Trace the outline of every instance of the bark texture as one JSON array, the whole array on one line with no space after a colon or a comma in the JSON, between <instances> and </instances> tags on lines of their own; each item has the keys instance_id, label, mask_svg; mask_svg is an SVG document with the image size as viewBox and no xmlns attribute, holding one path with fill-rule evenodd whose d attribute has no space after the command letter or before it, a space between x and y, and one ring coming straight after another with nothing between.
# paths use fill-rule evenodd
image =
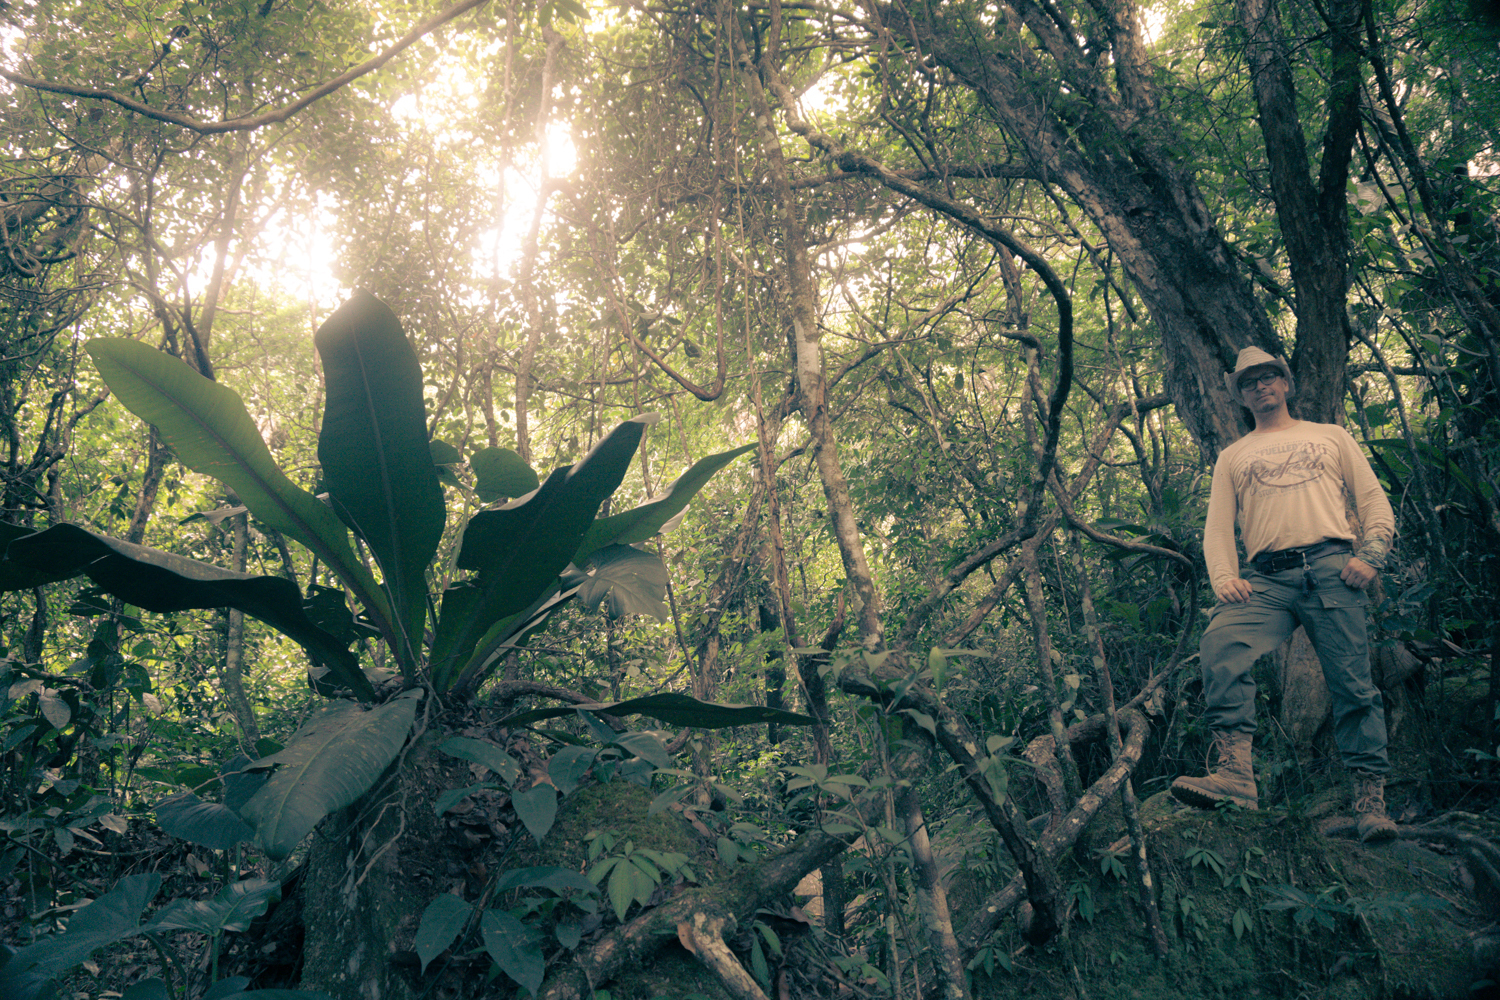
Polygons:
<instances>
[{"instance_id":1,"label":"bark texture","mask_svg":"<svg viewBox=\"0 0 1500 1000\"><path fill-rule=\"evenodd\" d=\"M1240 348L1252 344L1279 353L1277 338L1239 269L1180 153L1185 141L1157 106L1150 86L1136 85L1117 91L1105 75L1107 63L1083 51L1084 31L1063 32L1046 7L1020 2L1001 6L993 26L983 23L971 9L922 7L879 7L884 25L928 54L978 97L985 114L1012 139L1011 151L1026 163L1032 176L1056 187L1082 207L1105 237L1161 331L1169 395L1205 456L1210 459L1245 431L1237 405L1229 397L1221 376ZM1034 33L1050 59L1045 61L1020 35L1023 28ZM1121 68L1139 63L1139 49L1133 44L1126 48ZM1138 39L1138 31L1122 18L1115 33Z\"/></svg>"}]
</instances>

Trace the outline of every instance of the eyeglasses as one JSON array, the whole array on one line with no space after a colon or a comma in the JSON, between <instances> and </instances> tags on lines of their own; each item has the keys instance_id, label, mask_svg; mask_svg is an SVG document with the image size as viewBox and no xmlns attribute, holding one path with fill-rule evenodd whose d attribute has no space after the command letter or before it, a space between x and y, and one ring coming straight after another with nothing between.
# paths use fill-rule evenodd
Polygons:
<instances>
[{"instance_id":1,"label":"eyeglasses","mask_svg":"<svg viewBox=\"0 0 1500 1000\"><path fill-rule=\"evenodd\" d=\"M1239 380L1237 384L1241 392L1250 391L1260 386L1269 385L1277 379L1282 378L1282 373L1273 371L1261 373L1257 376L1247 376Z\"/></svg>"}]
</instances>

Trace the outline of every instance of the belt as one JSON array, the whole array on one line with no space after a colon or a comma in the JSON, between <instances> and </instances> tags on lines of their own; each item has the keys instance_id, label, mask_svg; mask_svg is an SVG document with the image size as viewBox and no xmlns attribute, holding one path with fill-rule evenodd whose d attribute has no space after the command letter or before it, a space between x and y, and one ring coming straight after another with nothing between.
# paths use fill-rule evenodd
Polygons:
<instances>
[{"instance_id":1,"label":"belt","mask_svg":"<svg viewBox=\"0 0 1500 1000\"><path fill-rule=\"evenodd\" d=\"M1340 539L1330 539L1311 545L1259 553L1250 562L1257 572L1264 574L1280 572L1297 567L1305 567L1310 561L1332 553L1352 551L1351 542Z\"/></svg>"}]
</instances>

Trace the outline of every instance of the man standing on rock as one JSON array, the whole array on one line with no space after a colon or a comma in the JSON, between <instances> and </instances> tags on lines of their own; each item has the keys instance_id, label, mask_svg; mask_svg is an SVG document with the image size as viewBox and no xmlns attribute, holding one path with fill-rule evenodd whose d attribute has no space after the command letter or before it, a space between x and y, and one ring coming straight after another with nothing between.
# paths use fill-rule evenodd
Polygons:
<instances>
[{"instance_id":1,"label":"man standing on rock","mask_svg":"<svg viewBox=\"0 0 1500 1000\"><path fill-rule=\"evenodd\" d=\"M1362 841L1391 839L1398 832L1384 809L1384 775L1390 770L1382 697L1372 681L1366 627L1367 588L1384 563L1395 530L1392 509L1372 469L1349 433L1340 426L1293 419L1286 404L1295 387L1287 364L1256 347L1246 347L1226 379L1230 393L1253 413L1255 429L1220 453L1215 466L1204 537L1205 559L1217 603L1200 643L1200 661L1216 765L1206 777L1179 777L1170 788L1176 799L1201 808L1227 801L1255 809L1259 800L1251 763L1256 688L1251 670L1258 658L1280 646L1301 623L1318 655L1332 697L1335 741L1354 778L1358 836ZM1356 554L1345 514L1344 490L1353 495L1366 537ZM1247 578L1240 577L1234 537L1237 522L1251 568Z\"/></svg>"}]
</instances>

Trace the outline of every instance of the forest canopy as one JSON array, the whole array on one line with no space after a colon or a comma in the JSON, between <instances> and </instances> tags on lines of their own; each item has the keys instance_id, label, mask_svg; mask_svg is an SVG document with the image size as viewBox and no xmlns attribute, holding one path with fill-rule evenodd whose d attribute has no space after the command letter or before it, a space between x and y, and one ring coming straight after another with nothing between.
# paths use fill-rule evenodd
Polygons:
<instances>
[{"instance_id":1,"label":"forest canopy","mask_svg":"<svg viewBox=\"0 0 1500 1000\"><path fill-rule=\"evenodd\" d=\"M1372 996L1429 977L1373 930L1431 908L1456 940L1500 914L1491 804L1500 746L1500 18L1485 0L832 2L464 0L449 6L342 0L11 0L0 12L0 867L0 993L145 998L502 996L995 996L1099 988L1072 935L1117 909L1098 970L1129 961L1191 982L1221 940L1245 949L1245 976L1300 962L1286 994L1352 977ZM1263 852L1358 851L1322 820L1339 799L1322 674L1304 641L1264 664L1260 815L1196 818L1189 848L1153 798L1206 752L1196 646L1214 597L1204 578L1202 532L1214 458L1253 425L1222 377L1248 345L1288 361L1294 416L1347 427L1396 508L1399 542L1375 589L1369 627L1393 741L1403 855L1367 890ZM1459 859L1460 888L1407 878L1441 850ZM1192 884L1237 895L1211 929ZM1500 964L1463 956L1464 988Z\"/></svg>"}]
</instances>

